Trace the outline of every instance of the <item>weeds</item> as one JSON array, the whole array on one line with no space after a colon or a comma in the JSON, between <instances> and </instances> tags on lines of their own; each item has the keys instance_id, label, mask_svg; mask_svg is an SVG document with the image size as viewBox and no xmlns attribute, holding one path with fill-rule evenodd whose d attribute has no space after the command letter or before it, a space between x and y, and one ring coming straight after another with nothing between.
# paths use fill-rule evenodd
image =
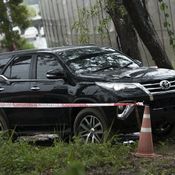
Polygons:
<instances>
[{"instance_id":1,"label":"weeds","mask_svg":"<svg viewBox=\"0 0 175 175\"><path fill-rule=\"evenodd\" d=\"M43 147L35 145L31 145L24 141L13 142L10 140L5 140L0 137L0 175L42 175L86 175L84 174L94 175L98 174L102 175L111 174L109 175L116 174L135 174L171 174L175 173L173 166L175 162L174 158L171 159L162 157L157 159L137 159L130 153L135 151L135 145L125 146L121 144L115 145L108 141L101 144L82 144L81 140L76 138L73 142L67 143L60 141L55 141L53 146L47 147ZM166 144L161 143L158 149L167 148Z\"/></svg>"},{"instance_id":2,"label":"weeds","mask_svg":"<svg viewBox=\"0 0 175 175\"><path fill-rule=\"evenodd\" d=\"M83 173L85 168L89 169L96 166L102 167L106 165L110 165L112 171L114 171L121 167L125 166L125 162L129 154L131 148L118 145L111 145L110 143L96 144L82 144L80 140L76 139L75 141L68 144L60 141L54 143L54 146L50 147L41 147L29 145L27 142L22 141L14 143L8 139L7 141L1 140L0 143L0 174L4 175L8 174L12 175L15 174L41 174L45 172L49 172L51 174L63 174L70 170L72 166L73 170L77 166L81 170L80 173L81 175Z\"/></svg>"}]
</instances>

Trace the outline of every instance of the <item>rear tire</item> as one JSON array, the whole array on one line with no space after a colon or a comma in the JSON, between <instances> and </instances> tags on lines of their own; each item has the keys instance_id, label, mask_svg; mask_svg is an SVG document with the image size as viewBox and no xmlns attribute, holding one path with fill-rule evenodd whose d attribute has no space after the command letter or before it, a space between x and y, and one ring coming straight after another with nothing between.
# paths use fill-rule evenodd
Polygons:
<instances>
[{"instance_id":1,"label":"rear tire","mask_svg":"<svg viewBox=\"0 0 175 175\"><path fill-rule=\"evenodd\" d=\"M91 108L85 108L80 111L76 117L73 128L74 130L74 134L75 136L79 136L85 143L100 143L103 141L104 137L105 131L107 131L107 122L106 122L104 114L97 109Z\"/></svg>"}]
</instances>

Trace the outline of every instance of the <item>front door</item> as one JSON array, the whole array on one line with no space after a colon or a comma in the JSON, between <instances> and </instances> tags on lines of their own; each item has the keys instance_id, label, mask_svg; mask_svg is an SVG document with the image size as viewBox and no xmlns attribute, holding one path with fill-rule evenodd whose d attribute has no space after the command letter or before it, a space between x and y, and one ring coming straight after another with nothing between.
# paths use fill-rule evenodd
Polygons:
<instances>
[{"instance_id":1,"label":"front door","mask_svg":"<svg viewBox=\"0 0 175 175\"><path fill-rule=\"evenodd\" d=\"M68 89L68 85L66 80L62 79L48 79L46 75L48 71L57 70L63 70L63 68L59 62L57 57L51 54L45 54L47 53L43 54L40 54L36 55L35 62L35 75L33 75L35 80L31 85L32 97L32 102L37 103L67 103L69 102ZM49 129L62 130L67 127L68 121L69 123L68 113L68 109L58 108L57 109L53 108L47 108L43 109L35 109L37 116L36 120L40 121L40 127L44 129L44 130Z\"/></svg>"}]
</instances>

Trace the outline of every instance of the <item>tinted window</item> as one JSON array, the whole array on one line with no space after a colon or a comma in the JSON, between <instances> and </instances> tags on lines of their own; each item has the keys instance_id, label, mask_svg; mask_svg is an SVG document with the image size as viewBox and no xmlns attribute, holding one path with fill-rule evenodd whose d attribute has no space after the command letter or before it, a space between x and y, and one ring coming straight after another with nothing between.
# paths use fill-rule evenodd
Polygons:
<instances>
[{"instance_id":1,"label":"tinted window","mask_svg":"<svg viewBox=\"0 0 175 175\"><path fill-rule=\"evenodd\" d=\"M9 65L4 74L7 78L14 79L28 79L29 77L29 72L32 56L20 56L22 57L15 58L10 65Z\"/></svg>"},{"instance_id":2,"label":"tinted window","mask_svg":"<svg viewBox=\"0 0 175 175\"><path fill-rule=\"evenodd\" d=\"M57 69L61 70L63 69L61 65L59 63L56 57L55 57L51 55L39 55L37 58L37 79L47 79L46 74L49 71L53 70L57 70Z\"/></svg>"}]
</instances>

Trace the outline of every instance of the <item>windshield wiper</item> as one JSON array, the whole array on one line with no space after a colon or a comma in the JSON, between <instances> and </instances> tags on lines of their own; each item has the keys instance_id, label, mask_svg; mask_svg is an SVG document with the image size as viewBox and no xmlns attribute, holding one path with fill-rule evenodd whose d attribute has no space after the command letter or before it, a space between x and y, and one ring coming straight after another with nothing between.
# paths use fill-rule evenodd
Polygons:
<instances>
[{"instance_id":1,"label":"windshield wiper","mask_svg":"<svg viewBox=\"0 0 175 175\"><path fill-rule=\"evenodd\" d=\"M125 68L126 68L130 65L134 63L133 62L129 62L129 63L121 67L120 68L120 69Z\"/></svg>"},{"instance_id":2,"label":"windshield wiper","mask_svg":"<svg viewBox=\"0 0 175 175\"><path fill-rule=\"evenodd\" d=\"M92 72L96 72L108 69L112 68L116 68L121 69L126 68L130 65L134 63L133 62L129 62L129 63L121 67L120 67L117 65L112 65L104 67L94 71Z\"/></svg>"},{"instance_id":3,"label":"windshield wiper","mask_svg":"<svg viewBox=\"0 0 175 175\"><path fill-rule=\"evenodd\" d=\"M119 68L119 66L117 65L109 65L111 66L107 66L94 71L92 72L96 72L104 70L111 68Z\"/></svg>"}]
</instances>

